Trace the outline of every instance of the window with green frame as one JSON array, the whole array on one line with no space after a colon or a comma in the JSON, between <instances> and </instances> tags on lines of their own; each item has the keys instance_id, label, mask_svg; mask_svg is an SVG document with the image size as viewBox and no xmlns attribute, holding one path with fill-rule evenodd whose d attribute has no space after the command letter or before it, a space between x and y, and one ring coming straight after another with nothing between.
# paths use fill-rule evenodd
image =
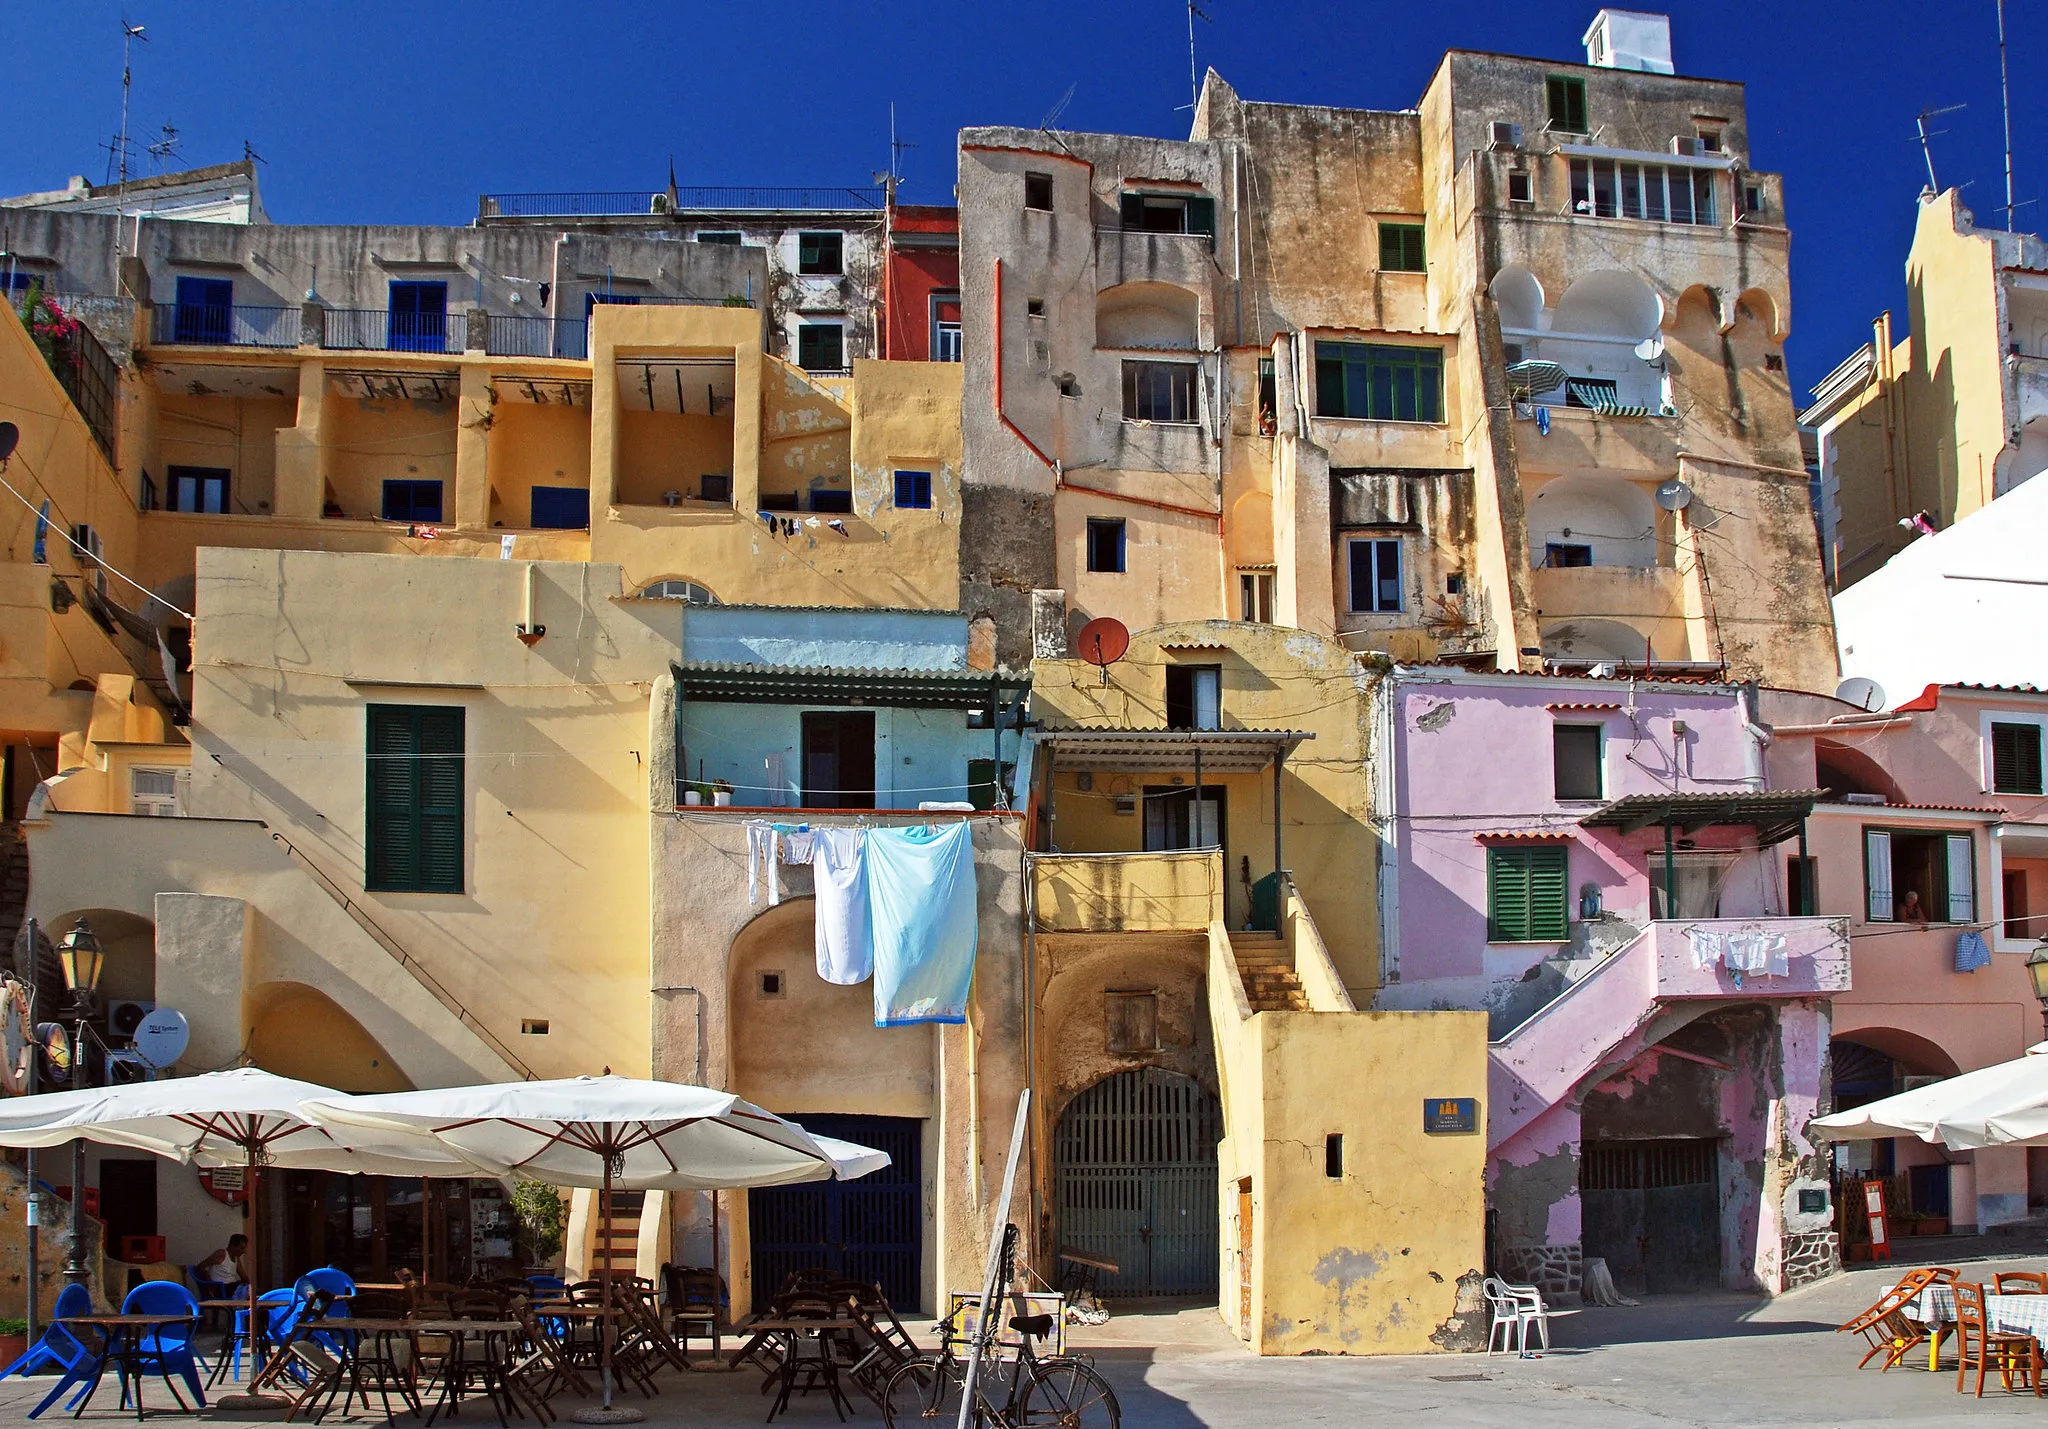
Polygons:
<instances>
[{"instance_id":1,"label":"window with green frame","mask_svg":"<svg viewBox=\"0 0 2048 1429\"><path fill-rule=\"evenodd\" d=\"M1551 75L1546 78L1546 110L1551 130L1579 134L1589 133L1585 84L1582 77Z\"/></svg>"},{"instance_id":2,"label":"window with green frame","mask_svg":"<svg viewBox=\"0 0 2048 1429\"><path fill-rule=\"evenodd\" d=\"M464 890L465 711L459 706L367 705L366 750L366 890L461 894Z\"/></svg>"},{"instance_id":3,"label":"window with green frame","mask_svg":"<svg viewBox=\"0 0 2048 1429\"><path fill-rule=\"evenodd\" d=\"M1380 251L1379 266L1382 271L1425 272L1426 268L1423 225L1417 224L1393 223L1383 222L1378 225Z\"/></svg>"},{"instance_id":4,"label":"window with green frame","mask_svg":"<svg viewBox=\"0 0 2048 1429\"><path fill-rule=\"evenodd\" d=\"M1488 848L1488 940L1492 942L1539 941L1563 941L1568 935L1568 851L1565 845L1510 845Z\"/></svg>"},{"instance_id":5,"label":"window with green frame","mask_svg":"<svg viewBox=\"0 0 2048 1429\"><path fill-rule=\"evenodd\" d=\"M1443 421L1443 358L1441 348L1400 346L1320 340L1315 345L1318 415L1378 420L1437 423Z\"/></svg>"}]
</instances>

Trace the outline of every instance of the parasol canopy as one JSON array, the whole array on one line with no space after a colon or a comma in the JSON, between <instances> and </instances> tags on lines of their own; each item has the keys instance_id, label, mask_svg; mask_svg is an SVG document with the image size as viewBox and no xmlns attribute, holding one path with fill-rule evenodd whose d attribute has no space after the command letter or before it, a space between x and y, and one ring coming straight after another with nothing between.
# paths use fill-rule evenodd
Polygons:
<instances>
[{"instance_id":1,"label":"parasol canopy","mask_svg":"<svg viewBox=\"0 0 2048 1429\"><path fill-rule=\"evenodd\" d=\"M2041 1043L2019 1058L1968 1072L1811 1121L1808 1130L1828 1140L1854 1140L1909 1136L1961 1150L2008 1144L2048 1144L2048 1043Z\"/></svg>"}]
</instances>

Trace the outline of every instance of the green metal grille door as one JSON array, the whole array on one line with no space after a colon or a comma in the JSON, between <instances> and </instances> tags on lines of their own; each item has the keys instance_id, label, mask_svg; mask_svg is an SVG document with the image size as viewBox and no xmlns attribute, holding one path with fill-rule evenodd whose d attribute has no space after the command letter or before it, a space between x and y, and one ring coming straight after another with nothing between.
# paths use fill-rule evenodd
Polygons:
<instances>
[{"instance_id":1,"label":"green metal grille door","mask_svg":"<svg viewBox=\"0 0 2048 1429\"><path fill-rule=\"evenodd\" d=\"M1155 1068L1115 1074L1078 1095L1060 1117L1055 1143L1059 1243L1113 1259L1122 1269L1099 1277L1098 1291L1104 1298L1216 1294L1218 1285L1218 1168L1216 1148L1223 1127L1219 1101L1190 1078Z\"/></svg>"}]
</instances>

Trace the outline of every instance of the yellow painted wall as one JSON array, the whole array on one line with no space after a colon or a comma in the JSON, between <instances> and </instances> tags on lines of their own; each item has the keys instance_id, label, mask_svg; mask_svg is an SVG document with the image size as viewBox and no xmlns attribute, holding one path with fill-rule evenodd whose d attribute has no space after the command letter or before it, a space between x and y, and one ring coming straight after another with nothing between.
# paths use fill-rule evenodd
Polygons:
<instances>
[{"instance_id":1,"label":"yellow painted wall","mask_svg":"<svg viewBox=\"0 0 2048 1429\"><path fill-rule=\"evenodd\" d=\"M619 505L662 506L664 492L673 489L694 500L701 489L701 477L708 473L730 473L733 465L734 423L732 417L625 410L619 414L619 466L616 498Z\"/></svg>"},{"instance_id":2,"label":"yellow painted wall","mask_svg":"<svg viewBox=\"0 0 2048 1429\"><path fill-rule=\"evenodd\" d=\"M534 486L590 487L590 415L588 406L500 400L493 408L488 436L487 461L491 491L489 518L494 527L525 528L531 518L531 491Z\"/></svg>"},{"instance_id":3,"label":"yellow painted wall","mask_svg":"<svg viewBox=\"0 0 2048 1429\"><path fill-rule=\"evenodd\" d=\"M359 398L330 390L325 401L324 437L329 459L327 486L331 495L350 519L381 519L384 480L440 480L443 484L444 519L453 518L455 494L456 402L452 395L445 401Z\"/></svg>"},{"instance_id":4,"label":"yellow painted wall","mask_svg":"<svg viewBox=\"0 0 2048 1429\"><path fill-rule=\"evenodd\" d=\"M808 493L817 489L850 491L852 414L835 389L843 388L843 383L819 384L795 366L771 356L764 362L761 479L762 494L800 494L805 510L809 507Z\"/></svg>"},{"instance_id":5,"label":"yellow painted wall","mask_svg":"<svg viewBox=\"0 0 2048 1429\"><path fill-rule=\"evenodd\" d=\"M238 398L164 393L159 399L154 455L147 468L157 482L159 503L169 501L168 468L174 466L229 468L229 511L254 514L271 511L275 494L276 432L296 421L296 396Z\"/></svg>"},{"instance_id":6,"label":"yellow painted wall","mask_svg":"<svg viewBox=\"0 0 2048 1429\"><path fill-rule=\"evenodd\" d=\"M1033 712L1052 726L1165 728L1165 669L1170 663L1220 664L1224 729L1287 729L1314 733L1288 760L1282 782L1284 859L1329 944L1332 957L1355 1001L1367 1003L1378 977L1374 873L1378 844L1368 821L1370 740L1366 696L1372 676L1347 650L1323 637L1287 628L1215 621L1178 623L1137 631L1125 658L1109 667L1106 685L1098 668L1078 659L1034 661ZM1082 794L1055 764L1054 844L1065 853L1129 851L1142 847L1142 816L1116 816L1111 791L1170 783L1170 775L1093 772L1094 794ZM1204 781L1226 788L1226 907L1231 926L1241 926L1247 911L1240 871L1247 858L1253 880L1272 872L1271 771ZM1182 776L1192 786L1192 763Z\"/></svg>"},{"instance_id":7,"label":"yellow painted wall","mask_svg":"<svg viewBox=\"0 0 2048 1429\"><path fill-rule=\"evenodd\" d=\"M1130 859L1042 855L1034 858L1036 927L1041 930L1110 933L1206 929L1220 914L1224 874L1222 853L1157 853Z\"/></svg>"},{"instance_id":8,"label":"yellow painted wall","mask_svg":"<svg viewBox=\"0 0 2048 1429\"><path fill-rule=\"evenodd\" d=\"M413 1085L391 1058L390 1054L352 1017L319 989L296 983L270 983L245 992L250 1062L274 1073L355 1094L414 1090Z\"/></svg>"}]
</instances>

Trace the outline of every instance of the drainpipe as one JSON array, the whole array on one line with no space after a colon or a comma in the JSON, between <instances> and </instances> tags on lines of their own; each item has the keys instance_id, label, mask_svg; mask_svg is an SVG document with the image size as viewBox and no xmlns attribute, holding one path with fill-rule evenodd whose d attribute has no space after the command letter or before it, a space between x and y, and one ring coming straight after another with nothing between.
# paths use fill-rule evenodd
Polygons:
<instances>
[{"instance_id":1,"label":"drainpipe","mask_svg":"<svg viewBox=\"0 0 2048 1429\"><path fill-rule=\"evenodd\" d=\"M1279 918L1283 863L1282 809L1282 778L1285 754L1283 750L1276 748L1274 763L1273 799L1276 920L1276 932Z\"/></svg>"},{"instance_id":2,"label":"drainpipe","mask_svg":"<svg viewBox=\"0 0 2048 1429\"><path fill-rule=\"evenodd\" d=\"M1665 861L1664 878L1665 890L1664 913L1667 919L1676 919L1675 892L1675 854L1674 831L1671 819L1667 816L1664 822L1664 851Z\"/></svg>"}]
</instances>

